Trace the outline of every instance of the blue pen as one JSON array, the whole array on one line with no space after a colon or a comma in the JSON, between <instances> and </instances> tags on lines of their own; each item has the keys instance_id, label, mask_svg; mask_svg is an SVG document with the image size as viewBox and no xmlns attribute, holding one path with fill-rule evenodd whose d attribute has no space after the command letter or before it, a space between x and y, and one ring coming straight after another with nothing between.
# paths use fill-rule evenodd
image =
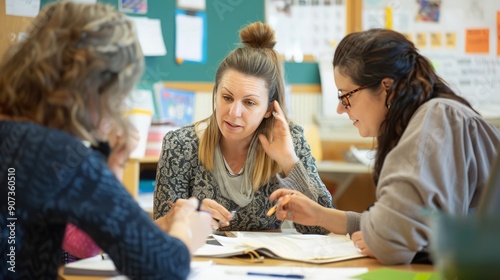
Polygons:
<instances>
[{"instance_id":1,"label":"blue pen","mask_svg":"<svg viewBox=\"0 0 500 280\"><path fill-rule=\"evenodd\" d=\"M247 275L252 276L259 276L276 277L280 278L299 279L303 279L305 278L304 275L294 274L285 274L267 273L251 272L247 272Z\"/></svg>"},{"instance_id":2,"label":"blue pen","mask_svg":"<svg viewBox=\"0 0 500 280\"><path fill-rule=\"evenodd\" d=\"M297 279L304 279L305 277L304 275L298 274L285 274L275 273L255 272L249 272L241 271L229 270L225 273L232 274L236 274L252 276L259 276L274 277L278 278Z\"/></svg>"}]
</instances>

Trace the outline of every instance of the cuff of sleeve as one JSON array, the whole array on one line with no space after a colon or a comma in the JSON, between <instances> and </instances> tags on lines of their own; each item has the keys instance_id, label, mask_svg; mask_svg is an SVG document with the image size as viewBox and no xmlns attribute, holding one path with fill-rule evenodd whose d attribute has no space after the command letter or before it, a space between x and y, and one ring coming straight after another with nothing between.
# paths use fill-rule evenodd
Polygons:
<instances>
[{"instance_id":1,"label":"cuff of sleeve","mask_svg":"<svg viewBox=\"0 0 500 280\"><path fill-rule=\"evenodd\" d=\"M313 196L309 189L309 178L306 170L303 165L300 159L293 167L287 177L284 177L280 174L277 175L280 185L288 189L297 190L301 192L305 195L313 199L317 200L317 197L313 197Z\"/></svg>"},{"instance_id":2,"label":"cuff of sleeve","mask_svg":"<svg viewBox=\"0 0 500 280\"><path fill-rule=\"evenodd\" d=\"M347 232L350 236L355 232L360 230L360 227L361 213L351 212L353 211L347 211L346 214L346 230Z\"/></svg>"}]
</instances>

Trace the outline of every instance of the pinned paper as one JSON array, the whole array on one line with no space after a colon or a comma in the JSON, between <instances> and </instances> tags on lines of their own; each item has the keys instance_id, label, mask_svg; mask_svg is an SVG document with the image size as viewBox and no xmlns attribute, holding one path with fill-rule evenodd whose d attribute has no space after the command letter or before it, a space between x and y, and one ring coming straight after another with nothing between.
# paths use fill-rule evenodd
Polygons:
<instances>
[{"instance_id":1,"label":"pinned paper","mask_svg":"<svg viewBox=\"0 0 500 280\"><path fill-rule=\"evenodd\" d=\"M6 0L6 15L17 16L33 17L37 16L38 13L40 9L40 0Z\"/></svg>"},{"instance_id":2,"label":"pinned paper","mask_svg":"<svg viewBox=\"0 0 500 280\"><path fill-rule=\"evenodd\" d=\"M385 9L385 27L388 29L392 29L393 27L393 16L392 7L388 6Z\"/></svg>"},{"instance_id":3,"label":"pinned paper","mask_svg":"<svg viewBox=\"0 0 500 280\"><path fill-rule=\"evenodd\" d=\"M144 56L163 56L167 54L162 32L161 23L160 19L152 19L144 17L129 17L129 19L133 21L135 25L138 36L138 39Z\"/></svg>"},{"instance_id":4,"label":"pinned paper","mask_svg":"<svg viewBox=\"0 0 500 280\"><path fill-rule=\"evenodd\" d=\"M206 60L206 43L207 39L206 22L206 12L196 12L181 10L177 10L175 17L175 28L176 30L175 34L176 38L175 43L175 55L177 63L182 63L187 61L190 62L204 63Z\"/></svg>"},{"instance_id":5,"label":"pinned paper","mask_svg":"<svg viewBox=\"0 0 500 280\"><path fill-rule=\"evenodd\" d=\"M471 54L471 53L480 54L489 54L489 28L483 28L481 29L466 29L465 48L465 52Z\"/></svg>"},{"instance_id":6,"label":"pinned paper","mask_svg":"<svg viewBox=\"0 0 500 280\"><path fill-rule=\"evenodd\" d=\"M441 48L442 46L442 36L441 32L432 32L430 35L430 43L432 48Z\"/></svg>"},{"instance_id":7,"label":"pinned paper","mask_svg":"<svg viewBox=\"0 0 500 280\"><path fill-rule=\"evenodd\" d=\"M422 49L427 47L427 33L421 32L416 34L416 42L417 48Z\"/></svg>"},{"instance_id":8,"label":"pinned paper","mask_svg":"<svg viewBox=\"0 0 500 280\"><path fill-rule=\"evenodd\" d=\"M497 56L500 56L500 12L499 10L496 14L496 18L497 32Z\"/></svg>"},{"instance_id":9,"label":"pinned paper","mask_svg":"<svg viewBox=\"0 0 500 280\"><path fill-rule=\"evenodd\" d=\"M456 48L457 44L457 37L456 32L447 32L445 35L445 47L448 48Z\"/></svg>"}]
</instances>

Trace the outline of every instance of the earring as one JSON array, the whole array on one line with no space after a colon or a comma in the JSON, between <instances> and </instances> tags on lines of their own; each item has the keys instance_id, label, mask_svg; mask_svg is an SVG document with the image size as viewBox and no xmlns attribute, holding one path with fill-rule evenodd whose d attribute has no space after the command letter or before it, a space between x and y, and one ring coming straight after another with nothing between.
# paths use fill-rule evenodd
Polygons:
<instances>
[{"instance_id":1,"label":"earring","mask_svg":"<svg viewBox=\"0 0 500 280\"><path fill-rule=\"evenodd\" d=\"M390 103L386 105L387 109L389 110L391 106L391 103Z\"/></svg>"}]
</instances>

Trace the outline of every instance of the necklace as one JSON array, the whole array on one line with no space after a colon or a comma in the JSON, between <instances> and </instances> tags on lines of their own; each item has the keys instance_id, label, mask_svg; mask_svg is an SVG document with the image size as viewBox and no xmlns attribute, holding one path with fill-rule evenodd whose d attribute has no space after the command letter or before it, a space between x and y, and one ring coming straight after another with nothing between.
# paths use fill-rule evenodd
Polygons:
<instances>
[{"instance_id":1,"label":"necklace","mask_svg":"<svg viewBox=\"0 0 500 280\"><path fill-rule=\"evenodd\" d=\"M236 177L241 176L244 172L244 166L242 167L240 171L236 174L231 171L231 169L228 164L224 157L223 157L221 153L221 157L223 158L225 168L227 173L229 177Z\"/></svg>"}]
</instances>

